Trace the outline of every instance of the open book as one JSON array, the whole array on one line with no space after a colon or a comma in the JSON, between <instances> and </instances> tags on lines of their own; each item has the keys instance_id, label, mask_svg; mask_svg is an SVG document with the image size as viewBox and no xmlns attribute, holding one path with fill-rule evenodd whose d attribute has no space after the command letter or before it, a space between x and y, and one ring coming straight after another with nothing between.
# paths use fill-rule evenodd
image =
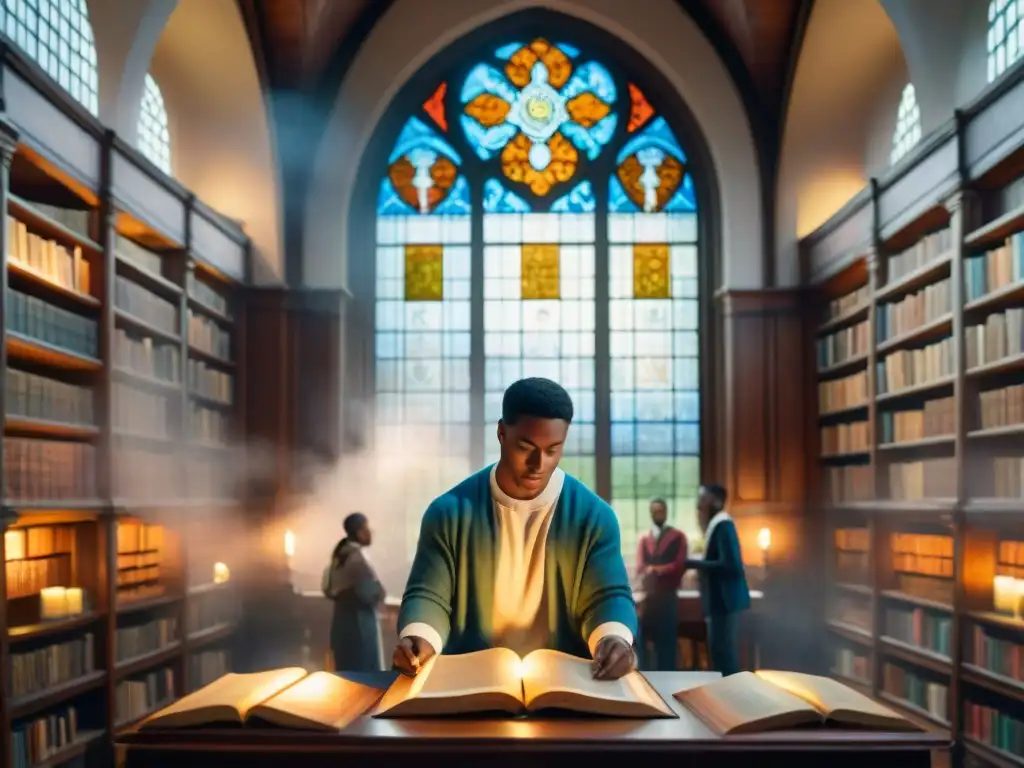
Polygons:
<instances>
[{"instance_id":1,"label":"open book","mask_svg":"<svg viewBox=\"0 0 1024 768\"><path fill-rule=\"evenodd\" d=\"M378 689L347 680L326 672L307 673L302 668L287 668L251 674L229 674L148 717L140 726L141 730L191 728L212 725L237 726L256 726L267 725L305 730L334 731L342 729L369 710L381 696Z\"/></svg>"},{"instance_id":2,"label":"open book","mask_svg":"<svg viewBox=\"0 0 1024 768\"><path fill-rule=\"evenodd\" d=\"M720 735L755 733L826 723L887 731L913 731L920 730L905 718L841 683L832 679L803 673L775 671L740 672L714 682L674 694L677 699Z\"/></svg>"},{"instance_id":3,"label":"open book","mask_svg":"<svg viewBox=\"0 0 1024 768\"><path fill-rule=\"evenodd\" d=\"M434 656L415 677L399 677L386 692L375 714L380 717L434 716L499 711L515 714L555 708L582 713L620 717L653 718L677 716L638 672L633 672L616 681L599 681L592 678L591 661L552 650L537 650L522 658L509 649L497 648L467 654Z\"/></svg>"}]
</instances>

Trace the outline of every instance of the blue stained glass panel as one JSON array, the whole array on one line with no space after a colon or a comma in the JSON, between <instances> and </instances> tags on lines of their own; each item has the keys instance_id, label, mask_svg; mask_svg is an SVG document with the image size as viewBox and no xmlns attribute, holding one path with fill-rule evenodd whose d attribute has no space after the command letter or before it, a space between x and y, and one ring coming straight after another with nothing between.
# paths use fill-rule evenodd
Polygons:
<instances>
[{"instance_id":1,"label":"blue stained glass panel","mask_svg":"<svg viewBox=\"0 0 1024 768\"><path fill-rule=\"evenodd\" d=\"M495 56L500 59L505 60L510 59L516 52L522 48L524 44L520 42L513 42L502 46L495 50Z\"/></svg>"},{"instance_id":2,"label":"blue stained glass panel","mask_svg":"<svg viewBox=\"0 0 1024 768\"><path fill-rule=\"evenodd\" d=\"M416 149L428 149L446 157L457 165L461 164L461 159L458 153L432 129L421 120L416 117L411 117L406 123L400 133L388 161L389 165L404 156L408 157L409 153Z\"/></svg>"},{"instance_id":3,"label":"blue stained glass panel","mask_svg":"<svg viewBox=\"0 0 1024 768\"><path fill-rule=\"evenodd\" d=\"M569 44L563 43L558 43L557 47L570 58L575 58L579 56L580 52L578 48Z\"/></svg>"},{"instance_id":4,"label":"blue stained glass panel","mask_svg":"<svg viewBox=\"0 0 1024 768\"><path fill-rule=\"evenodd\" d=\"M527 213L532 209L521 197L510 191L497 179L491 178L484 183L484 195L483 208L486 213Z\"/></svg>"},{"instance_id":5,"label":"blue stained glass panel","mask_svg":"<svg viewBox=\"0 0 1024 768\"><path fill-rule=\"evenodd\" d=\"M621 163L628 157L643 149L650 147L657 148L673 156L678 160L685 163L686 156L664 118L659 116L651 122L637 134L628 140L619 152L616 162Z\"/></svg>"},{"instance_id":6,"label":"blue stained glass panel","mask_svg":"<svg viewBox=\"0 0 1024 768\"><path fill-rule=\"evenodd\" d=\"M578 184L568 193L557 199L551 206L551 211L561 213L593 213L596 209L596 204L591 183L588 179Z\"/></svg>"}]
</instances>

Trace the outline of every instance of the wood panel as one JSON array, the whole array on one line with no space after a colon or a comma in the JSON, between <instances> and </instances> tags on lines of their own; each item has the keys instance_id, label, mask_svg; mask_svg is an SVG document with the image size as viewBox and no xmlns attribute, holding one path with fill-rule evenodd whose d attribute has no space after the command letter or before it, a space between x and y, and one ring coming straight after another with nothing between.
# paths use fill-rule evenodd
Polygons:
<instances>
[{"instance_id":1,"label":"wood panel","mask_svg":"<svg viewBox=\"0 0 1024 768\"><path fill-rule=\"evenodd\" d=\"M157 230L169 240L180 245L185 244L187 225L187 208L186 203L189 193L164 174L152 172L147 163L140 162L139 154L111 136L114 145L111 156L111 188L117 207L128 212Z\"/></svg>"},{"instance_id":2,"label":"wood panel","mask_svg":"<svg viewBox=\"0 0 1024 768\"><path fill-rule=\"evenodd\" d=\"M874 231L873 195L869 187L855 196L827 222L803 241L805 282L819 282L838 272L861 255L873 243Z\"/></svg>"},{"instance_id":3,"label":"wood panel","mask_svg":"<svg viewBox=\"0 0 1024 768\"><path fill-rule=\"evenodd\" d=\"M231 280L242 280L246 279L247 251L247 240L241 227L199 201L195 199L190 217L193 256L208 266L222 273Z\"/></svg>"}]
</instances>

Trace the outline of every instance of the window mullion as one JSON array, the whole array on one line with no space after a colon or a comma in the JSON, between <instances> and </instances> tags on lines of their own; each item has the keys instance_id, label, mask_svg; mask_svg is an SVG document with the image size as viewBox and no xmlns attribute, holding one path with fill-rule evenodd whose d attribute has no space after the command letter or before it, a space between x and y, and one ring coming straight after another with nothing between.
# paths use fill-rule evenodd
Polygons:
<instances>
[{"instance_id":1,"label":"window mullion","mask_svg":"<svg viewBox=\"0 0 1024 768\"><path fill-rule=\"evenodd\" d=\"M595 404L595 492L602 498L610 502L612 497L610 379L610 330L608 214L607 184L593 178L591 183L595 193L595 330L594 349L595 353L594 382Z\"/></svg>"},{"instance_id":2,"label":"window mullion","mask_svg":"<svg viewBox=\"0 0 1024 768\"><path fill-rule=\"evenodd\" d=\"M470 459L474 468L483 467L486 453L485 391L484 298L484 248L483 225L483 180L480 174L466 173L470 186L471 214L471 292L470 317L471 325L470 348Z\"/></svg>"}]
</instances>

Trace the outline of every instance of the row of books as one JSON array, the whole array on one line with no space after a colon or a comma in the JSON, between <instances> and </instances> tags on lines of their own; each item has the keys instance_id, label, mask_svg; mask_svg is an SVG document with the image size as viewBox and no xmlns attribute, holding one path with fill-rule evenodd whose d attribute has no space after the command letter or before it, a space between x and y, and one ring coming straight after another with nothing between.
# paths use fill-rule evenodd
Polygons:
<instances>
[{"instance_id":1,"label":"row of books","mask_svg":"<svg viewBox=\"0 0 1024 768\"><path fill-rule=\"evenodd\" d=\"M232 404L234 383L233 377L229 374L211 367L202 361L190 359L187 364L187 383L189 391L198 396L227 405Z\"/></svg>"},{"instance_id":2,"label":"row of books","mask_svg":"<svg viewBox=\"0 0 1024 768\"><path fill-rule=\"evenodd\" d=\"M866 528L849 528L835 530L835 576L838 581L850 584L865 584L870 581L869 562L869 534Z\"/></svg>"},{"instance_id":3,"label":"row of books","mask_svg":"<svg viewBox=\"0 0 1024 768\"><path fill-rule=\"evenodd\" d=\"M853 291L844 295L831 300L827 307L827 312L823 322L827 322L865 304L869 299L871 290L869 285L865 284Z\"/></svg>"},{"instance_id":4,"label":"row of books","mask_svg":"<svg viewBox=\"0 0 1024 768\"><path fill-rule=\"evenodd\" d=\"M178 306L170 302L125 277L118 275L115 281L115 305L119 309L157 329L166 333L177 336L180 332L178 325Z\"/></svg>"},{"instance_id":5,"label":"row of books","mask_svg":"<svg viewBox=\"0 0 1024 768\"><path fill-rule=\"evenodd\" d=\"M116 584L118 590L129 590L161 580L161 565L159 552L145 555L119 555L119 560L124 559L147 561L143 564L135 566L119 567L117 571Z\"/></svg>"},{"instance_id":6,"label":"row of books","mask_svg":"<svg viewBox=\"0 0 1024 768\"><path fill-rule=\"evenodd\" d=\"M95 671L96 648L93 633L87 633L72 640L46 646L26 652L10 653L11 681L10 686L11 696L15 699L26 696L78 679Z\"/></svg>"},{"instance_id":7,"label":"row of books","mask_svg":"<svg viewBox=\"0 0 1024 768\"><path fill-rule=\"evenodd\" d=\"M169 439L176 415L180 410L180 402L172 402L167 395L145 390L120 382L114 382L112 389L113 413L113 424L115 431L127 434L140 435L161 439Z\"/></svg>"},{"instance_id":8,"label":"row of books","mask_svg":"<svg viewBox=\"0 0 1024 768\"><path fill-rule=\"evenodd\" d=\"M826 467L824 475L825 497L829 503L838 504L849 502L870 501L874 495L874 468L870 465L855 465L853 466Z\"/></svg>"},{"instance_id":9,"label":"row of books","mask_svg":"<svg viewBox=\"0 0 1024 768\"><path fill-rule=\"evenodd\" d=\"M1008 540L1004 540L999 542L997 553L997 561L999 564L1015 568L1024 568L1024 542Z\"/></svg>"},{"instance_id":10,"label":"row of books","mask_svg":"<svg viewBox=\"0 0 1024 768\"><path fill-rule=\"evenodd\" d=\"M7 529L4 534L5 560L9 561L30 558L39 558L61 553L71 553L74 546L75 532L73 527L68 525L58 525L54 526L35 526Z\"/></svg>"},{"instance_id":11,"label":"row of books","mask_svg":"<svg viewBox=\"0 0 1024 768\"><path fill-rule=\"evenodd\" d=\"M141 718L169 703L174 696L174 671L170 668L165 668L147 674L136 679L125 680L118 683L115 690L115 719L118 724L125 724Z\"/></svg>"},{"instance_id":12,"label":"row of books","mask_svg":"<svg viewBox=\"0 0 1024 768\"><path fill-rule=\"evenodd\" d=\"M888 607L885 612L886 635L903 642L932 651L947 657L951 655L951 643L953 619L951 615L921 608Z\"/></svg>"},{"instance_id":13,"label":"row of books","mask_svg":"<svg viewBox=\"0 0 1024 768\"><path fill-rule=\"evenodd\" d=\"M228 651L221 649L214 649L190 654L188 661L188 691L195 691L222 677L230 671Z\"/></svg>"},{"instance_id":14,"label":"row of books","mask_svg":"<svg viewBox=\"0 0 1024 768\"><path fill-rule=\"evenodd\" d=\"M115 496L140 502L182 498L183 494L182 482L183 478L181 467L173 452L152 452L141 450L137 444L122 441L116 444L113 451L113 483Z\"/></svg>"},{"instance_id":15,"label":"row of books","mask_svg":"<svg viewBox=\"0 0 1024 768\"><path fill-rule=\"evenodd\" d=\"M119 233L116 236L114 248L116 253L119 258L136 266L144 271L162 277L163 269L163 261L160 254L153 252L124 236Z\"/></svg>"},{"instance_id":16,"label":"row of books","mask_svg":"<svg viewBox=\"0 0 1024 768\"><path fill-rule=\"evenodd\" d=\"M1015 499L1024 498L1024 457L1018 456L1004 456L993 458L985 474L975 480L984 480L989 471L992 478L988 489L981 489L980 495L990 496L1001 499Z\"/></svg>"},{"instance_id":17,"label":"row of books","mask_svg":"<svg viewBox=\"0 0 1024 768\"><path fill-rule=\"evenodd\" d=\"M31 438L5 437L3 459L4 481L8 498L20 500L52 500L91 499L96 497L96 449L93 445Z\"/></svg>"},{"instance_id":18,"label":"row of books","mask_svg":"<svg viewBox=\"0 0 1024 768\"><path fill-rule=\"evenodd\" d=\"M9 288L5 308L6 326L8 330L69 351L91 357L98 356L98 332L96 320L50 304L34 296Z\"/></svg>"},{"instance_id":19,"label":"row of books","mask_svg":"<svg viewBox=\"0 0 1024 768\"><path fill-rule=\"evenodd\" d=\"M955 346L952 338L947 338L919 349L896 350L877 363L877 378L876 383L878 394L894 393L907 388L926 384L954 373L954 358Z\"/></svg>"},{"instance_id":20,"label":"row of books","mask_svg":"<svg viewBox=\"0 0 1024 768\"><path fill-rule=\"evenodd\" d=\"M894 574L896 582L895 587L897 591L915 598L927 600L947 606L952 606L955 583L951 577L952 571L952 565L950 560L948 566L936 561L936 570L948 569L949 575L936 575L899 571Z\"/></svg>"},{"instance_id":21,"label":"row of books","mask_svg":"<svg viewBox=\"0 0 1024 768\"><path fill-rule=\"evenodd\" d=\"M945 499L957 497L956 478L956 459L952 457L943 457L910 462L893 463L888 466L889 498L895 501L914 501L928 499Z\"/></svg>"},{"instance_id":22,"label":"row of books","mask_svg":"<svg viewBox=\"0 0 1024 768\"><path fill-rule=\"evenodd\" d=\"M118 523L116 535L117 554L122 555L149 552L162 549L166 535L163 526L150 524L132 520L125 520Z\"/></svg>"},{"instance_id":23,"label":"row of books","mask_svg":"<svg viewBox=\"0 0 1024 768\"><path fill-rule=\"evenodd\" d=\"M141 584L119 587L116 594L117 607L129 606L139 602L160 598L167 594L166 586L162 583L158 582L147 582Z\"/></svg>"},{"instance_id":24,"label":"row of books","mask_svg":"<svg viewBox=\"0 0 1024 768\"><path fill-rule=\"evenodd\" d=\"M233 455L223 452L221 456L212 459L209 451L198 451L185 457L185 472L188 479L188 486L183 490L187 498L200 499L214 499L232 496L237 475L237 469L233 463ZM635 544L632 551L635 551Z\"/></svg>"},{"instance_id":25,"label":"row of books","mask_svg":"<svg viewBox=\"0 0 1024 768\"><path fill-rule=\"evenodd\" d=\"M820 413L826 414L831 412L861 405L867 402L868 394L868 379L865 370L846 377L818 383Z\"/></svg>"},{"instance_id":26,"label":"row of books","mask_svg":"<svg viewBox=\"0 0 1024 768\"><path fill-rule=\"evenodd\" d=\"M29 768L48 760L73 743L79 735L77 710L73 707L64 707L56 710L48 715L19 723L12 726L12 740L13 768Z\"/></svg>"},{"instance_id":27,"label":"row of books","mask_svg":"<svg viewBox=\"0 0 1024 768\"><path fill-rule=\"evenodd\" d=\"M988 316L983 324L972 325L965 328L966 365L968 369L993 363L1008 357L1019 355L1024 351L1024 308L1010 308L1002 312L994 313Z\"/></svg>"},{"instance_id":28,"label":"row of books","mask_svg":"<svg viewBox=\"0 0 1024 768\"><path fill-rule=\"evenodd\" d=\"M163 617L144 623L131 626L118 627L116 631L116 657L118 662L155 652L170 645L179 640L178 623L174 617Z\"/></svg>"},{"instance_id":29,"label":"row of books","mask_svg":"<svg viewBox=\"0 0 1024 768\"><path fill-rule=\"evenodd\" d=\"M879 305L876 312L876 341L881 343L910 332L950 312L951 308L951 281L946 278L898 301Z\"/></svg>"},{"instance_id":30,"label":"row of books","mask_svg":"<svg viewBox=\"0 0 1024 768\"><path fill-rule=\"evenodd\" d=\"M903 443L932 437L955 435L957 414L954 397L944 397L924 402L924 407L897 411L883 411L878 414L880 441L883 444Z\"/></svg>"},{"instance_id":31,"label":"row of books","mask_svg":"<svg viewBox=\"0 0 1024 768\"><path fill-rule=\"evenodd\" d=\"M821 428L821 446L822 454L826 456L868 451L871 443L870 423L866 421L855 422L826 426Z\"/></svg>"},{"instance_id":32,"label":"row of books","mask_svg":"<svg viewBox=\"0 0 1024 768\"><path fill-rule=\"evenodd\" d=\"M1024 681L1024 645L991 635L984 627L976 625L972 628L970 660L974 665L1015 680Z\"/></svg>"},{"instance_id":33,"label":"row of books","mask_svg":"<svg viewBox=\"0 0 1024 768\"><path fill-rule=\"evenodd\" d=\"M200 304L211 309L228 318L232 316L230 304L227 297L202 280L197 278L194 272L190 271L187 275L187 288L189 295L195 298Z\"/></svg>"},{"instance_id":34,"label":"row of books","mask_svg":"<svg viewBox=\"0 0 1024 768\"><path fill-rule=\"evenodd\" d=\"M94 392L92 388L70 384L43 376L8 367L6 379L7 411L11 415L43 420L75 424L90 425L95 423Z\"/></svg>"},{"instance_id":35,"label":"row of books","mask_svg":"<svg viewBox=\"0 0 1024 768\"><path fill-rule=\"evenodd\" d=\"M231 592L225 589L219 589L190 598L187 604L186 624L189 635L218 626L233 623L236 619L235 605L234 598Z\"/></svg>"},{"instance_id":36,"label":"row of books","mask_svg":"<svg viewBox=\"0 0 1024 768\"><path fill-rule=\"evenodd\" d=\"M948 227L925 236L912 246L899 253L889 256L887 260L887 278L889 284L899 280L914 271L941 258L950 252L953 245L952 232Z\"/></svg>"},{"instance_id":37,"label":"row of books","mask_svg":"<svg viewBox=\"0 0 1024 768\"><path fill-rule=\"evenodd\" d=\"M861 681L866 683L870 678L870 666L868 657L847 647L836 648L834 671L844 677Z\"/></svg>"},{"instance_id":38,"label":"row of books","mask_svg":"<svg viewBox=\"0 0 1024 768\"><path fill-rule=\"evenodd\" d=\"M830 617L834 620L859 628L870 633L873 625L870 602L866 597L848 594L834 596L829 602Z\"/></svg>"},{"instance_id":39,"label":"row of books","mask_svg":"<svg viewBox=\"0 0 1024 768\"><path fill-rule=\"evenodd\" d=\"M225 360L231 360L231 334L211 319L190 311L188 326L188 340L190 346L215 357Z\"/></svg>"},{"instance_id":40,"label":"row of books","mask_svg":"<svg viewBox=\"0 0 1024 768\"><path fill-rule=\"evenodd\" d=\"M992 747L1020 758L1024 758L1024 721L1005 712L986 706L971 702L964 702L964 731L966 735Z\"/></svg>"},{"instance_id":41,"label":"row of books","mask_svg":"<svg viewBox=\"0 0 1024 768\"><path fill-rule=\"evenodd\" d=\"M30 231L25 223L7 214L8 256L10 261L28 268L60 287L88 294L90 289L90 272L88 262L82 259L82 252L79 246L68 247L52 239Z\"/></svg>"},{"instance_id":42,"label":"row of books","mask_svg":"<svg viewBox=\"0 0 1024 768\"><path fill-rule=\"evenodd\" d=\"M978 255L966 258L964 264L964 280L966 301L973 301L1024 279L1024 233L1019 232L1012 235L999 247Z\"/></svg>"},{"instance_id":43,"label":"row of books","mask_svg":"<svg viewBox=\"0 0 1024 768\"><path fill-rule=\"evenodd\" d=\"M179 345L155 340L149 337L139 335L137 331L117 328L114 335L114 357L119 367L140 375L158 379L171 383L175 383L181 380L181 349Z\"/></svg>"},{"instance_id":44,"label":"row of books","mask_svg":"<svg viewBox=\"0 0 1024 768\"><path fill-rule=\"evenodd\" d=\"M940 721L948 722L949 718L947 686L927 679L896 665L888 663L883 665L882 686L883 691L893 697L904 700L926 711Z\"/></svg>"},{"instance_id":45,"label":"row of books","mask_svg":"<svg viewBox=\"0 0 1024 768\"><path fill-rule=\"evenodd\" d=\"M819 369L824 369L852 358L867 354L869 345L868 321L864 321L855 325L843 328L818 340L816 345L818 365Z\"/></svg>"},{"instance_id":46,"label":"row of books","mask_svg":"<svg viewBox=\"0 0 1024 768\"><path fill-rule=\"evenodd\" d=\"M954 546L952 536L940 534L926 534L902 532L893 532L890 541L891 550L895 556L919 558L953 558ZM901 570L921 570L921 572L932 572L926 569L921 569L910 566L901 568Z\"/></svg>"},{"instance_id":47,"label":"row of books","mask_svg":"<svg viewBox=\"0 0 1024 768\"><path fill-rule=\"evenodd\" d=\"M192 403L187 413L187 428L189 437L194 440L205 443L214 444L223 444L228 441L230 434L230 413L203 407L194 403Z\"/></svg>"},{"instance_id":48,"label":"row of books","mask_svg":"<svg viewBox=\"0 0 1024 768\"><path fill-rule=\"evenodd\" d=\"M1018 384L981 392L979 396L979 405L976 423L980 429L987 429L1015 425L1024 424L1024 384Z\"/></svg>"}]
</instances>

